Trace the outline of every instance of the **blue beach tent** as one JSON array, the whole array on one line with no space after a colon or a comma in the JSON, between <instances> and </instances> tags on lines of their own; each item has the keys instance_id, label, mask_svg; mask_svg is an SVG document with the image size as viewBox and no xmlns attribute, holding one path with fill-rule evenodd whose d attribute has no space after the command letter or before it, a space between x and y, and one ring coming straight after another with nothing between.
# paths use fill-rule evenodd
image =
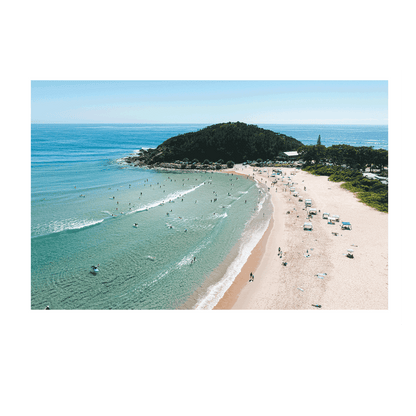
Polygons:
<instances>
[{"instance_id":1,"label":"blue beach tent","mask_svg":"<svg viewBox=\"0 0 416 416\"><path fill-rule=\"evenodd\" d=\"M342 222L341 229L348 229L352 230L352 226L350 222Z\"/></svg>"}]
</instances>

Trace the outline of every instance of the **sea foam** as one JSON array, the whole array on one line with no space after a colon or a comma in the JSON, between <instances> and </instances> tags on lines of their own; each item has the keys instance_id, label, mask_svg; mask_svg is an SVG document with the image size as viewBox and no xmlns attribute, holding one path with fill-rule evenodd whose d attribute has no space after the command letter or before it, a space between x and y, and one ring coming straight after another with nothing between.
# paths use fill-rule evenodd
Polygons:
<instances>
[{"instance_id":1,"label":"sea foam","mask_svg":"<svg viewBox=\"0 0 416 416\"><path fill-rule=\"evenodd\" d=\"M49 224L48 229L45 233L33 236L31 237L34 238L44 236L57 233L68 231L73 231L81 229L88 227L94 226L103 222L105 220L103 219L95 221L93 220L73 220L55 221ZM36 229L34 226L34 230Z\"/></svg>"},{"instance_id":2,"label":"sea foam","mask_svg":"<svg viewBox=\"0 0 416 416\"><path fill-rule=\"evenodd\" d=\"M241 240L241 244L236 257L228 267L222 279L209 287L207 293L200 298L194 307L194 309L201 309L210 310L214 308L234 281L237 275L241 272L242 268L247 261L251 253L262 237L267 229L270 222L270 218L266 221L264 221L257 226L253 228L251 223L257 218L259 218L259 214L263 205L267 198L267 194L263 193L264 197L259 204L260 208L254 216L247 222L245 230L242 235Z\"/></svg>"}]
</instances>

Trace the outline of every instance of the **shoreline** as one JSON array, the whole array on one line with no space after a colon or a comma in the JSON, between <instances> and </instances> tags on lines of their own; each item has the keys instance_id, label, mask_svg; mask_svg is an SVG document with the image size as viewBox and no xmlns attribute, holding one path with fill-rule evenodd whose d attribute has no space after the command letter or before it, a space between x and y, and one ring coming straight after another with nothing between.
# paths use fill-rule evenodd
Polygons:
<instances>
[{"instance_id":1,"label":"shoreline","mask_svg":"<svg viewBox=\"0 0 416 416\"><path fill-rule=\"evenodd\" d=\"M230 289L234 283L251 254L264 238L264 235L271 231L270 224L272 220L272 216L262 217L259 215L254 215L247 223L240 237L224 259L210 274L203 285L195 292L187 300L179 309L210 310L215 309L216 306ZM266 204L266 210L272 210L273 208L268 193L263 184L249 175L233 171L230 169L219 173L230 175L240 176L253 182L258 189L264 188L264 199L261 205ZM247 240L247 233L252 234Z\"/></svg>"},{"instance_id":2,"label":"shoreline","mask_svg":"<svg viewBox=\"0 0 416 416\"><path fill-rule=\"evenodd\" d=\"M250 254L246 262L243 266L230 287L216 305L213 309L218 310L241 309L235 306L244 289L248 293L252 292L256 288L258 280L256 276L260 266L265 259L267 246L271 243L271 239L276 240L276 236L279 241L273 241L272 245L278 244L282 245L283 240L282 225L281 216L285 206L278 206L273 199L272 193L269 189L268 193L271 197L272 211L270 221L268 227L264 233L260 240ZM255 177L254 169L250 167L250 174L245 174L234 170L233 173L250 177L254 180L260 183ZM251 272L254 276L254 280L249 282ZM245 169L241 164L237 168Z\"/></svg>"},{"instance_id":3,"label":"shoreline","mask_svg":"<svg viewBox=\"0 0 416 416\"><path fill-rule=\"evenodd\" d=\"M360 202L353 193L340 187L342 183L328 182L326 177L317 176L291 168L281 168L286 179L279 178L275 186L270 186L269 192L273 206L273 214L268 228L229 288L213 309L219 310L230 309L244 310L249 309L261 310L266 309L288 310L307 309L311 310L320 309L360 310L388 309L388 214L380 212ZM308 221L304 202L293 196L287 185L287 176L292 173L293 186L306 198L311 198L318 214ZM263 168L259 172L250 167L244 167L251 177L264 183L270 181L271 168ZM331 225L321 217L323 212L340 215L340 222ZM303 231L303 222L311 221L314 227L313 231ZM351 222L353 230L341 230L341 221ZM354 258L350 259L346 257L347 249L354 249ZM239 174L240 165L227 171ZM250 271L256 276L253 282L248 282ZM282 259L278 253L278 247L282 247ZM283 261L287 262L287 266L282 265Z\"/></svg>"},{"instance_id":4,"label":"shoreline","mask_svg":"<svg viewBox=\"0 0 416 416\"><path fill-rule=\"evenodd\" d=\"M218 302L212 309L215 310L227 310L232 308L237 301L241 292L248 282L250 274L251 273L255 274L263 256L263 252L267 244L267 242L273 228L273 216L265 232L250 254L240 271L229 288Z\"/></svg>"},{"instance_id":5,"label":"shoreline","mask_svg":"<svg viewBox=\"0 0 416 416\"><path fill-rule=\"evenodd\" d=\"M274 215L275 207L271 201L272 207L272 211L270 220L267 228L258 242L251 252L248 258L242 267L240 271L235 277L231 285L213 308L213 310L227 310L232 308L237 301L240 294L247 284L251 284L254 283L257 269L258 268L263 257L266 246L274 226ZM261 182L257 181L253 175L242 173L235 170L234 167L223 173L230 173L248 178L261 184ZM253 282L249 282L251 272L254 276ZM271 193L266 190L269 194Z\"/></svg>"}]
</instances>

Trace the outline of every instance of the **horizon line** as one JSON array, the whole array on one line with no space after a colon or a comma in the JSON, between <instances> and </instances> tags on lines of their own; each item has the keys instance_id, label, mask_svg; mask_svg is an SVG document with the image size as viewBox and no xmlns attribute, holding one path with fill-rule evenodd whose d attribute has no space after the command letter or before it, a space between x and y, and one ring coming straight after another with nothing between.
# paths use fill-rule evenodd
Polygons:
<instances>
[{"instance_id":1,"label":"horizon line","mask_svg":"<svg viewBox=\"0 0 416 416\"><path fill-rule=\"evenodd\" d=\"M259 123L248 123L239 121L233 122L217 122L213 123L193 122L182 122L178 123L164 122L104 122L47 122L31 121L31 124L69 124L73 125L82 124L94 124L119 125L132 124L141 125L145 124L156 125L180 125L191 124L210 125L215 124L234 123L238 122L246 124L253 124L286 125L365 125L384 126L388 126L388 123L293 123L295 122L289 123L263 122Z\"/></svg>"}]
</instances>

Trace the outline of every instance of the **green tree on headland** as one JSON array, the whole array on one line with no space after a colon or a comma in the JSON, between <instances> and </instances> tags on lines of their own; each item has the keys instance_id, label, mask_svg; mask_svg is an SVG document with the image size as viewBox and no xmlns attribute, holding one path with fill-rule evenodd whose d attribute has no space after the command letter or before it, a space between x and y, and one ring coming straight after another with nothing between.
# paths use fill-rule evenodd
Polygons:
<instances>
[{"instance_id":1,"label":"green tree on headland","mask_svg":"<svg viewBox=\"0 0 416 416\"><path fill-rule=\"evenodd\" d=\"M369 167L371 171L376 168L383 172L384 168L388 166L388 151L384 149L374 149L371 147L360 146L362 147L356 147L344 144L334 145L327 148L322 145L303 145L297 149L301 159L308 165L314 164L318 164L321 162L327 162L337 166L342 166L350 168L363 170L367 167Z\"/></svg>"},{"instance_id":2,"label":"green tree on headland","mask_svg":"<svg viewBox=\"0 0 416 416\"><path fill-rule=\"evenodd\" d=\"M320 162L321 160L325 159L326 153L326 151L325 146L319 145L304 145L297 149L299 156L300 154L300 158L306 162L306 164L311 164L313 161L315 164Z\"/></svg>"},{"instance_id":3,"label":"green tree on headland","mask_svg":"<svg viewBox=\"0 0 416 416\"><path fill-rule=\"evenodd\" d=\"M319 134L317 142L318 147L320 144L321 146L321 137Z\"/></svg>"},{"instance_id":4,"label":"green tree on headland","mask_svg":"<svg viewBox=\"0 0 416 416\"><path fill-rule=\"evenodd\" d=\"M182 161L195 159L216 161L220 159L225 160L231 160L239 163L260 158L264 160L277 158L279 152L296 150L303 143L291 137L255 126L239 122L229 122L209 126L199 131L182 134L168 139L155 149L150 149L137 158L142 163L149 165L162 162L172 162L178 160Z\"/></svg>"}]
</instances>

